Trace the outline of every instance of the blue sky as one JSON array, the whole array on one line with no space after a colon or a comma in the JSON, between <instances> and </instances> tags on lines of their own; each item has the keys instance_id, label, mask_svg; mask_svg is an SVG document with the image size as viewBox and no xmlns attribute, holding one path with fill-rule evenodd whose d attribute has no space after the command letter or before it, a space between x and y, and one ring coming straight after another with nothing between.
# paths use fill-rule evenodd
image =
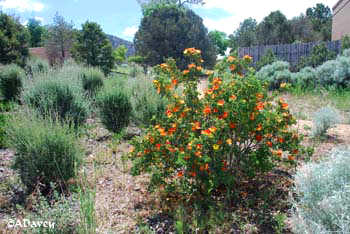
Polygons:
<instances>
[{"instance_id":1,"label":"blue sky","mask_svg":"<svg viewBox=\"0 0 350 234\"><path fill-rule=\"evenodd\" d=\"M105 33L111 34L127 40L132 41L134 33L136 32L142 17L141 9L136 0L0 0L0 9L6 13L15 14L20 17L22 24L29 18L36 18L42 20L44 24L50 24L56 12L65 17L66 20L73 21L76 28L81 28L81 24L87 20L96 22L100 24ZM311 7L316 5L316 3L323 3L331 8L336 4L337 0L295 0L291 1L273 0L246 0L242 1L230 0L205 0L206 4L203 6L191 6L194 11L203 18L203 22L209 30L217 29L230 34L238 27L240 22L249 17L255 18L259 22L272 11L276 10L280 10L289 18L296 16L305 11L307 7Z\"/></svg>"}]
</instances>

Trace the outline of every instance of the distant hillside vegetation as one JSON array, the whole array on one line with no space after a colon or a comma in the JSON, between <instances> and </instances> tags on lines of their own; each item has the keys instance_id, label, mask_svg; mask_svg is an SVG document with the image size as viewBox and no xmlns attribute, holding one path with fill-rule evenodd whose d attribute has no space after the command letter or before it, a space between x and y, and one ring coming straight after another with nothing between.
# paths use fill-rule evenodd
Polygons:
<instances>
[{"instance_id":1,"label":"distant hillside vegetation","mask_svg":"<svg viewBox=\"0 0 350 234\"><path fill-rule=\"evenodd\" d=\"M109 40L111 41L113 49L117 48L120 45L125 45L127 49L127 57L135 55L135 48L133 43L126 40L124 40L118 37L112 35L106 34Z\"/></svg>"}]
</instances>

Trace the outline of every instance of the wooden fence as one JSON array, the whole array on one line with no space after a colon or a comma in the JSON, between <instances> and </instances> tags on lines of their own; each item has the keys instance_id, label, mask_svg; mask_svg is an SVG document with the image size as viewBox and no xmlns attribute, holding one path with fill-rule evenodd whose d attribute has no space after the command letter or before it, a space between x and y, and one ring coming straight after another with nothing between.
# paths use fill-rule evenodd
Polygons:
<instances>
[{"instance_id":1,"label":"wooden fence","mask_svg":"<svg viewBox=\"0 0 350 234\"><path fill-rule=\"evenodd\" d=\"M258 46L248 47L241 47L238 49L238 53L241 57L247 54L253 57L253 66L255 66L257 61L261 60L260 59L266 51L266 50L271 49L275 54L277 56L282 60L287 61L293 66L297 65L301 57L309 55L311 53L313 46L319 44L319 42L312 42L310 43L291 44L271 45ZM331 41L325 42L328 48L333 51L339 54L341 50L341 43L340 39L335 41Z\"/></svg>"}]
</instances>

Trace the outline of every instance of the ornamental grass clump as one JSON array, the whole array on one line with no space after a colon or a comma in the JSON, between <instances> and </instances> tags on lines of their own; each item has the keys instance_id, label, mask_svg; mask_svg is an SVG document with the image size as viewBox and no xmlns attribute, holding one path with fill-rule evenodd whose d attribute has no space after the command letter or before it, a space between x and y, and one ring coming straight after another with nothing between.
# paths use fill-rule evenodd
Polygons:
<instances>
[{"instance_id":1,"label":"ornamental grass clump","mask_svg":"<svg viewBox=\"0 0 350 234\"><path fill-rule=\"evenodd\" d=\"M324 107L326 108L322 108L315 113L314 114L313 125L312 132L312 136L316 137L325 135L328 129L332 128L336 124L340 122L340 117L336 110L330 107Z\"/></svg>"},{"instance_id":2,"label":"ornamental grass clump","mask_svg":"<svg viewBox=\"0 0 350 234\"><path fill-rule=\"evenodd\" d=\"M20 95L22 88L23 84L23 80L25 76L23 69L19 67L20 66L13 64L12 64L4 66L0 66L0 98L4 99L5 101L16 100Z\"/></svg>"},{"instance_id":3,"label":"ornamental grass clump","mask_svg":"<svg viewBox=\"0 0 350 234\"><path fill-rule=\"evenodd\" d=\"M6 128L6 137L8 146L15 150L15 154L13 164L13 168L17 170L24 185L28 188L28 192L32 192L36 188L40 188L41 191L48 191L51 187L52 183L58 186L61 191L65 186L65 182L76 176L77 170L81 164L83 153L76 138L76 134L70 128L68 124L63 124L54 120L48 119L44 119L35 113L19 113L17 116L10 119Z\"/></svg>"},{"instance_id":4,"label":"ornamental grass clump","mask_svg":"<svg viewBox=\"0 0 350 234\"><path fill-rule=\"evenodd\" d=\"M104 76L103 72L99 69L95 68L88 68L87 70L82 73L81 78L82 86L84 90L88 96L95 96L99 89L103 86L104 82Z\"/></svg>"},{"instance_id":5,"label":"ornamental grass clump","mask_svg":"<svg viewBox=\"0 0 350 234\"><path fill-rule=\"evenodd\" d=\"M330 154L328 158L318 163L309 163L300 168L297 172L294 179L295 187L293 191L295 195L292 199L293 206L292 219L292 230L296 233L305 234L350 233L350 153L349 149L335 149Z\"/></svg>"},{"instance_id":6,"label":"ornamental grass clump","mask_svg":"<svg viewBox=\"0 0 350 234\"><path fill-rule=\"evenodd\" d=\"M203 74L201 51L190 47L183 52L192 61L185 70L181 71L177 68L175 60L171 59L155 68L158 75L154 81L157 92L168 99L169 103L165 112L166 118L147 129L143 137L134 139L132 143L133 147L129 155L133 162L132 174L151 173L150 188L160 188L168 193L183 195L182 198L194 197L208 199L214 194L226 191L226 195L239 186L244 179L252 178L258 174L269 171L281 163L294 164L299 156L303 151L300 147L301 138L290 126L296 123L296 119L291 114L286 101L269 95L267 87L255 77L253 69L247 69L252 59L248 54L242 59L230 56L222 62L232 73L229 81L223 82L220 71L217 75L212 71L207 71L209 85L202 98L197 89L199 79ZM181 84L184 89L182 95L178 95L174 91Z\"/></svg>"}]
</instances>

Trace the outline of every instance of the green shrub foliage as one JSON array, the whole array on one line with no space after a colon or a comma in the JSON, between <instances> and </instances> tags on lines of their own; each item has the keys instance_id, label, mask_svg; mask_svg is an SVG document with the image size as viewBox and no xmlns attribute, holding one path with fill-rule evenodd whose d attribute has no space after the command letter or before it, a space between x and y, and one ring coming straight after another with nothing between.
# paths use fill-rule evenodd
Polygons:
<instances>
[{"instance_id":1,"label":"green shrub foliage","mask_svg":"<svg viewBox=\"0 0 350 234\"><path fill-rule=\"evenodd\" d=\"M0 91L2 96L6 101L13 100L14 100L19 97L23 84L23 79L25 76L23 69L22 69L18 66L14 64L13 64L1 67L0 68Z\"/></svg>"},{"instance_id":2,"label":"green shrub foliage","mask_svg":"<svg viewBox=\"0 0 350 234\"><path fill-rule=\"evenodd\" d=\"M284 61L277 61L269 65L268 65L260 69L260 71L256 73L257 78L263 81L264 81L268 82L269 88L270 89L277 89L279 88L281 83L286 82L290 82L291 78L291 72L289 71L290 67L289 63Z\"/></svg>"},{"instance_id":3,"label":"green shrub foliage","mask_svg":"<svg viewBox=\"0 0 350 234\"><path fill-rule=\"evenodd\" d=\"M316 86L317 84L317 73L315 69L311 67L306 67L297 72L298 73L293 73L291 77L292 83L303 88L312 88Z\"/></svg>"},{"instance_id":4,"label":"green shrub foliage","mask_svg":"<svg viewBox=\"0 0 350 234\"><path fill-rule=\"evenodd\" d=\"M347 49L350 49L350 37L347 33L346 35L342 37L341 44L341 51L343 55L345 53L343 52Z\"/></svg>"},{"instance_id":5,"label":"green shrub foliage","mask_svg":"<svg viewBox=\"0 0 350 234\"><path fill-rule=\"evenodd\" d=\"M301 60L298 66L300 68L307 67L305 66L310 66L314 68L320 65L329 60L335 59L336 57L336 53L328 49L325 43L321 43L317 45L316 45L313 47L310 55L301 59Z\"/></svg>"},{"instance_id":6,"label":"green shrub foliage","mask_svg":"<svg viewBox=\"0 0 350 234\"><path fill-rule=\"evenodd\" d=\"M136 122L141 123L145 125L155 124L155 120L159 121L164 115L166 108L167 100L158 94L154 88L152 80L148 77L143 76L137 77L131 81L131 91L132 95L131 99L133 108L133 117ZM153 116L156 119L152 119Z\"/></svg>"},{"instance_id":7,"label":"green shrub foliage","mask_svg":"<svg viewBox=\"0 0 350 234\"><path fill-rule=\"evenodd\" d=\"M61 186L57 188L64 188L64 183L69 179L75 177L78 168L81 163L82 157L82 151L76 140L76 136L72 131L67 124L62 124L52 120L45 120L32 113L22 113L22 114L9 120L9 123L6 132L7 140L10 147L16 150L13 167L17 170L24 185L28 188L29 192L33 191L39 182L45 187L40 191L50 188L50 182Z\"/></svg>"},{"instance_id":8,"label":"green shrub foliage","mask_svg":"<svg viewBox=\"0 0 350 234\"><path fill-rule=\"evenodd\" d=\"M341 88L345 88L350 86L350 57L348 57L340 56L342 57L338 57L336 61L337 62L336 67L334 74L334 81L336 86Z\"/></svg>"},{"instance_id":9,"label":"green shrub foliage","mask_svg":"<svg viewBox=\"0 0 350 234\"><path fill-rule=\"evenodd\" d=\"M90 68L83 72L83 73L81 77L82 85L83 88L86 93L90 96L95 96L98 90L103 86L104 82L104 75L101 70L95 68Z\"/></svg>"},{"instance_id":10,"label":"green shrub foliage","mask_svg":"<svg viewBox=\"0 0 350 234\"><path fill-rule=\"evenodd\" d=\"M125 127L129 124L130 119L132 112L132 105L130 101L130 98L126 91L124 91L120 88L116 89L117 88L111 88L103 90L99 93L96 100L102 124L109 130L115 133L118 133Z\"/></svg>"},{"instance_id":11,"label":"green shrub foliage","mask_svg":"<svg viewBox=\"0 0 350 234\"><path fill-rule=\"evenodd\" d=\"M5 113L1 113L0 111L0 148L5 148L6 145L5 140L6 139L5 134L6 125L7 115Z\"/></svg>"},{"instance_id":12,"label":"green shrub foliage","mask_svg":"<svg viewBox=\"0 0 350 234\"><path fill-rule=\"evenodd\" d=\"M331 60L324 63L316 68L318 82L323 86L329 86L334 84L334 75L336 67L337 62L335 60Z\"/></svg>"},{"instance_id":13,"label":"green shrub foliage","mask_svg":"<svg viewBox=\"0 0 350 234\"><path fill-rule=\"evenodd\" d=\"M296 198L293 198L292 230L296 233L322 234L331 233L350 233L350 153L349 149L334 149L328 158L318 163L308 163L298 170L295 176L295 189Z\"/></svg>"},{"instance_id":14,"label":"green shrub foliage","mask_svg":"<svg viewBox=\"0 0 350 234\"><path fill-rule=\"evenodd\" d=\"M277 57L271 49L268 49L262 56L258 62L256 64L256 69L259 70L263 67L267 65L271 64L277 61L278 61L278 59Z\"/></svg>"},{"instance_id":15,"label":"green shrub foliage","mask_svg":"<svg viewBox=\"0 0 350 234\"><path fill-rule=\"evenodd\" d=\"M350 49L347 49L343 51L342 56L345 57L350 57Z\"/></svg>"},{"instance_id":16,"label":"green shrub foliage","mask_svg":"<svg viewBox=\"0 0 350 234\"><path fill-rule=\"evenodd\" d=\"M49 65L47 61L40 58L32 58L27 61L27 66L29 69L31 73L43 72L47 72L49 69Z\"/></svg>"},{"instance_id":17,"label":"green shrub foliage","mask_svg":"<svg viewBox=\"0 0 350 234\"><path fill-rule=\"evenodd\" d=\"M334 109L329 107L324 107L326 108L322 108L314 114L313 124L312 133L313 136L321 136L325 134L329 128L333 127L336 123L339 123L340 119L340 117L338 113Z\"/></svg>"},{"instance_id":18,"label":"green shrub foliage","mask_svg":"<svg viewBox=\"0 0 350 234\"><path fill-rule=\"evenodd\" d=\"M84 99L80 91L73 86L63 81L55 80L42 80L33 85L26 93L24 98L26 103L35 108L38 112L44 116L49 116L54 119L58 118L58 119L66 121L73 122L76 127L84 123L88 116L88 103Z\"/></svg>"}]
</instances>

